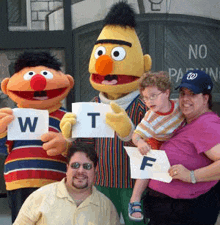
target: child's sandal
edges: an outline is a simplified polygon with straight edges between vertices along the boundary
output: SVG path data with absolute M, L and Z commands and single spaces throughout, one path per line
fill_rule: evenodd
M 132 202 L 134 203 L 129 203 L 128 206 L 128 215 L 130 219 L 131 220 L 137 222 L 138 222 L 142 221 L 144 217 L 143 214 L 140 218 L 134 217 L 131 215 L 135 212 L 140 212 L 142 214 L 141 203 L 139 202 Z M 133 208 L 136 206 L 140 206 L 140 208 Z

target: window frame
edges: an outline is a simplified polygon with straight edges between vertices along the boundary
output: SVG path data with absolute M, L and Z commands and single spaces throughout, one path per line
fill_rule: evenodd
M 13 26 L 15 25 L 8 26 L 8 30 L 11 31 L 27 31 L 31 30 L 31 0 L 26 0 L 26 24 L 28 25 L 24 26 L 15 26 L 17 25 Z

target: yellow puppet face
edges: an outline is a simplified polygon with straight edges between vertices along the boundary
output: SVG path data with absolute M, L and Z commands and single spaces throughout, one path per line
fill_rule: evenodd
M 60 103 L 67 95 L 74 84 L 74 81 L 72 77 L 61 72 L 44 66 L 37 66 L 35 67 L 27 67 L 16 73 L 10 78 L 6 78 L 2 81 L 1 86 L 2 91 L 10 97 L 13 101 L 17 103 L 18 107 L 26 108 L 43 109 L 49 109 L 54 106 Z
M 151 59 L 149 55 L 143 55 L 142 49 L 138 38 L 136 33 L 134 29 L 129 27 L 124 28 L 119 26 L 107 25 L 103 29 L 97 40 L 92 52 L 89 65 L 90 78 L 90 82 L 94 89 L 102 92 L 109 93 L 121 94 L 128 93 L 137 89 L 139 79 L 145 71 L 150 70 L 151 66 Z

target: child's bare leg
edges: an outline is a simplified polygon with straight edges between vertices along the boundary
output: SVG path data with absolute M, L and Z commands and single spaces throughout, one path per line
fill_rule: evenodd
M 141 200 L 141 198 L 142 194 L 148 185 L 149 180 L 147 179 L 137 179 L 134 186 L 132 194 L 130 201 L 130 203 L 135 202 L 140 202 Z M 142 216 L 140 212 L 134 212 L 132 215 L 133 217 L 140 218 Z M 134 208 L 139 208 L 139 206 L 135 206 Z

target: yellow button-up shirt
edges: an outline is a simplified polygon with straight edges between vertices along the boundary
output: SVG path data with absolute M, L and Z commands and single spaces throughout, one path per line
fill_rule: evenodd
M 23 205 L 13 225 L 34 225 L 32 224 L 41 225 L 120 225 L 119 217 L 115 208 L 112 202 L 104 195 L 100 192 L 93 186 L 92 194 L 88 197 L 77 207 L 77 206 L 67 191 L 65 184 L 65 177 L 62 181 L 53 183 L 42 187 L 36 191 L 31 194 L 26 200 Z

